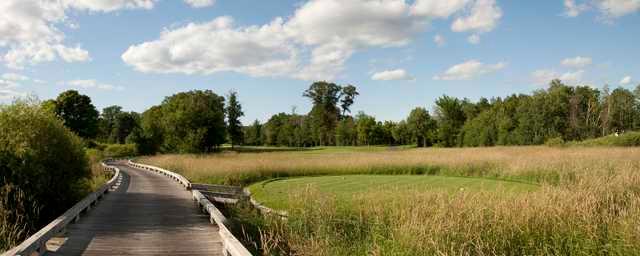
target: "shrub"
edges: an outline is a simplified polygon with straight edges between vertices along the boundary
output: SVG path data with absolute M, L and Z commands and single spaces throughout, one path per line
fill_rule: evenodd
M 640 132 L 628 132 L 618 136 L 612 135 L 607 136 L 594 139 L 586 140 L 579 143 L 577 145 L 588 146 L 612 146 L 631 147 L 640 146 Z
M 562 137 L 556 137 L 548 139 L 545 143 L 546 146 L 555 147 L 560 147 L 565 146 L 565 142 Z
M 58 216 L 81 198 L 88 190 L 87 181 L 91 174 L 87 159 L 84 150 L 82 140 L 63 125 L 62 121 L 55 117 L 53 113 L 45 110 L 34 102 L 20 101 L 10 105 L 0 107 L 0 182 L 2 187 L 11 188 L 11 192 L 1 194 L 3 203 L 0 207 L 14 213 L 22 207 L 39 206 L 40 211 L 38 216 L 25 212 L 26 216 L 19 219 L 14 218 L 13 221 L 24 221 L 23 225 L 31 232 Z M 23 239 L 28 233 L 22 233 Z
M 130 156 L 134 156 L 137 154 L 136 151 L 136 145 L 134 144 L 112 144 L 105 147 L 104 154 L 105 157 L 114 158 L 126 157 Z

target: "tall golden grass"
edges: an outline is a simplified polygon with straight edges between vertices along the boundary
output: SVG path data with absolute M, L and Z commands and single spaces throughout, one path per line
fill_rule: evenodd
M 365 173 L 402 174 L 421 173 L 482 176 L 502 178 L 516 178 L 539 182 L 553 182 L 566 181 L 575 182 L 575 178 L 587 175 L 606 176 L 620 167 L 640 167 L 640 149 L 632 148 L 553 148 L 541 147 L 509 147 L 452 149 L 436 148 L 396 150 L 365 152 L 347 152 L 317 151 L 257 153 L 229 153 L 206 155 L 162 155 L 140 159 L 143 162 L 179 172 L 195 182 L 238 184 L 279 176 L 292 176 Z
M 640 150 L 635 148 L 601 148 L 498 147 L 492 148 L 438 149 L 416 149 L 396 151 L 342 153 L 298 152 L 250 154 L 228 154 L 205 156 L 186 156 L 170 155 L 147 158 L 145 162 L 179 171 L 194 180 L 239 183 L 281 175 L 300 175 L 389 172 L 408 173 L 419 171 L 447 175 L 469 175 L 528 180 L 541 183 L 541 188 L 535 191 L 504 196 L 499 192 L 474 192 L 462 191 L 453 195 L 439 191 L 417 190 L 413 192 L 375 191 L 353 195 L 352 203 L 346 207 L 330 196 L 321 193 L 311 187 L 305 191 L 291 196 L 290 216 L 286 221 L 268 217 L 248 222 L 259 227 L 260 235 L 255 244 L 263 254 L 324 255 L 640 255 Z

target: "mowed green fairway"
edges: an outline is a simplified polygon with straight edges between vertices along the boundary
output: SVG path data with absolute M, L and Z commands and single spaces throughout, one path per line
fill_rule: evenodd
M 329 176 L 303 177 L 283 179 L 275 179 L 253 184 L 249 188 L 254 199 L 271 208 L 286 211 L 289 205 L 290 195 L 300 195 L 306 190 L 310 190 L 335 197 L 338 201 L 347 202 L 356 195 L 376 191 L 388 191 L 401 198 L 404 193 L 412 193 L 418 191 L 440 191 L 449 193 L 481 191 L 499 191 L 506 194 L 526 192 L 536 190 L 539 186 L 531 184 L 509 181 L 479 178 L 418 175 L 347 175 L 343 176 Z

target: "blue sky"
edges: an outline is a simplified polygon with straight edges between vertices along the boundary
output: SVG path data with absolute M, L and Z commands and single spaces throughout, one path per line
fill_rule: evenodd
M 273 113 L 290 112 L 295 105 L 298 113 L 307 113 L 311 104 L 300 95 L 316 79 L 356 85 L 361 94 L 352 109 L 356 111 L 363 110 L 381 120 L 401 120 L 415 106 L 431 108 L 434 100 L 443 94 L 474 99 L 542 89 L 550 78 L 561 78 L 569 84 L 634 88 L 640 81 L 640 51 L 636 48 L 640 41 L 640 0 L 532 1 L 480 0 L 364 0 L 260 1 L 238 0 L 62 0 L 52 1 L 26 0 L 8 0 L 0 6 L 0 62 L 0 102 L 10 102 L 12 98 L 34 93 L 42 100 L 56 97 L 63 90 L 76 89 L 90 96 L 99 109 L 112 105 L 122 105 L 124 109 L 141 112 L 174 93 L 196 89 L 210 89 L 221 95 L 236 89 L 244 108 L 246 124 L 255 119 L 266 121 Z

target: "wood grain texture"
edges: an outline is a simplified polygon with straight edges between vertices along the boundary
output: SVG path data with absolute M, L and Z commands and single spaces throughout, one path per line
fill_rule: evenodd
M 202 213 L 194 203 L 190 192 L 178 183 L 160 174 L 128 167 L 123 161 L 113 164 L 121 169 L 123 177 L 122 183 L 85 215 L 82 215 L 79 221 L 71 225 L 58 237 L 48 243 L 48 255 L 222 255 L 223 249 L 218 227 L 209 223 L 209 216 Z

